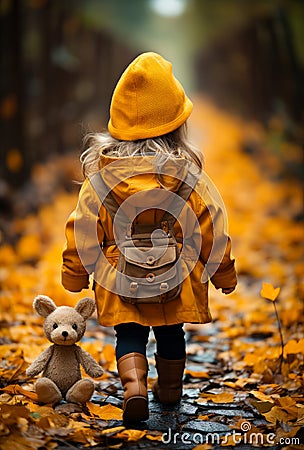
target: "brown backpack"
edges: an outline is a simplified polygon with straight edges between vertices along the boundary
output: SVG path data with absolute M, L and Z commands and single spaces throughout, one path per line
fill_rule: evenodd
M 174 232 L 174 224 L 194 188 L 193 177 L 188 176 L 182 183 L 177 193 L 179 198 L 175 198 L 169 208 L 170 212 L 166 211 L 159 223 L 148 225 L 134 223 L 126 216 L 110 191 L 105 195 L 102 201 L 113 221 L 120 207 L 119 222 L 125 231 L 122 238 L 118 242 L 106 239 L 102 246 L 119 245 L 119 256 L 116 275 L 116 291 L 122 301 L 133 304 L 144 303 L 165 303 L 177 298 L 180 293 L 183 279 L 182 274 L 182 265 L 178 243 L 182 243 L 182 239 L 176 238 Z M 97 184 L 95 179 L 94 185 L 98 184 L 99 192 L 108 189 L 100 176 Z

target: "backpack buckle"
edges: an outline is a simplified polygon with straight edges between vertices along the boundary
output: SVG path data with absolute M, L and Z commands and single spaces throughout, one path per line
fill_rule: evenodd
M 152 283 L 155 279 L 155 274 L 153 273 L 148 273 L 146 276 L 146 280 L 150 283 Z
M 134 294 L 137 290 L 138 288 L 138 283 L 136 282 L 131 282 L 130 285 L 129 290 L 130 288 L 130 292 Z
M 149 255 L 146 260 L 146 263 L 150 266 L 154 264 L 155 262 L 155 257 L 153 255 Z
M 164 282 L 163 281 L 160 285 L 160 291 L 163 293 L 167 291 L 169 287 L 168 283 Z

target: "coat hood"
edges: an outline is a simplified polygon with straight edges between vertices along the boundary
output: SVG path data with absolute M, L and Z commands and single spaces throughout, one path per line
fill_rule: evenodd
M 173 192 L 177 192 L 182 182 L 186 177 L 188 163 L 186 159 L 180 158 L 171 159 L 164 162 L 160 167 L 155 156 L 112 157 L 102 156 L 100 160 L 100 173 L 103 180 L 120 203 L 128 198 L 131 204 L 132 200 L 130 197 L 137 193 L 141 193 L 143 199 L 145 192 L 149 192 L 154 189 L 158 189 L 160 191 L 152 194 L 154 195 L 149 194 L 149 207 L 155 207 L 160 204 L 168 198 L 167 191 Z M 138 201 L 138 196 L 135 196 L 133 200 Z

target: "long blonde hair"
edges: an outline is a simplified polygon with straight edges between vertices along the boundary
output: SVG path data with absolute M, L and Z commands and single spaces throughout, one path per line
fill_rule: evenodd
M 168 134 L 157 137 L 133 141 L 124 141 L 118 140 L 111 136 L 109 132 L 95 133 L 89 133 L 84 138 L 84 150 L 80 157 L 84 177 L 88 177 L 99 171 L 99 162 L 101 156 L 121 157 L 127 157 L 141 155 L 154 155 L 156 164 L 162 164 L 167 160 L 171 158 L 183 158 L 194 164 L 200 172 L 203 167 L 203 154 L 191 144 L 187 138 L 187 126 L 185 122 L 183 125 Z

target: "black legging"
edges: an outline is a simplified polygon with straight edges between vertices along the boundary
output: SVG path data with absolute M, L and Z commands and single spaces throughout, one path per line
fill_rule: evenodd
M 126 354 L 133 352 L 137 352 L 146 355 L 146 348 L 150 330 L 150 326 L 145 326 L 135 323 L 125 323 L 114 326 L 116 334 L 116 356 L 117 360 Z M 176 324 L 174 325 L 157 326 L 153 327 L 152 326 L 156 341 L 156 350 L 159 356 L 163 358 L 172 360 L 184 358 L 185 356 L 185 339 L 184 335 L 183 324 Z

